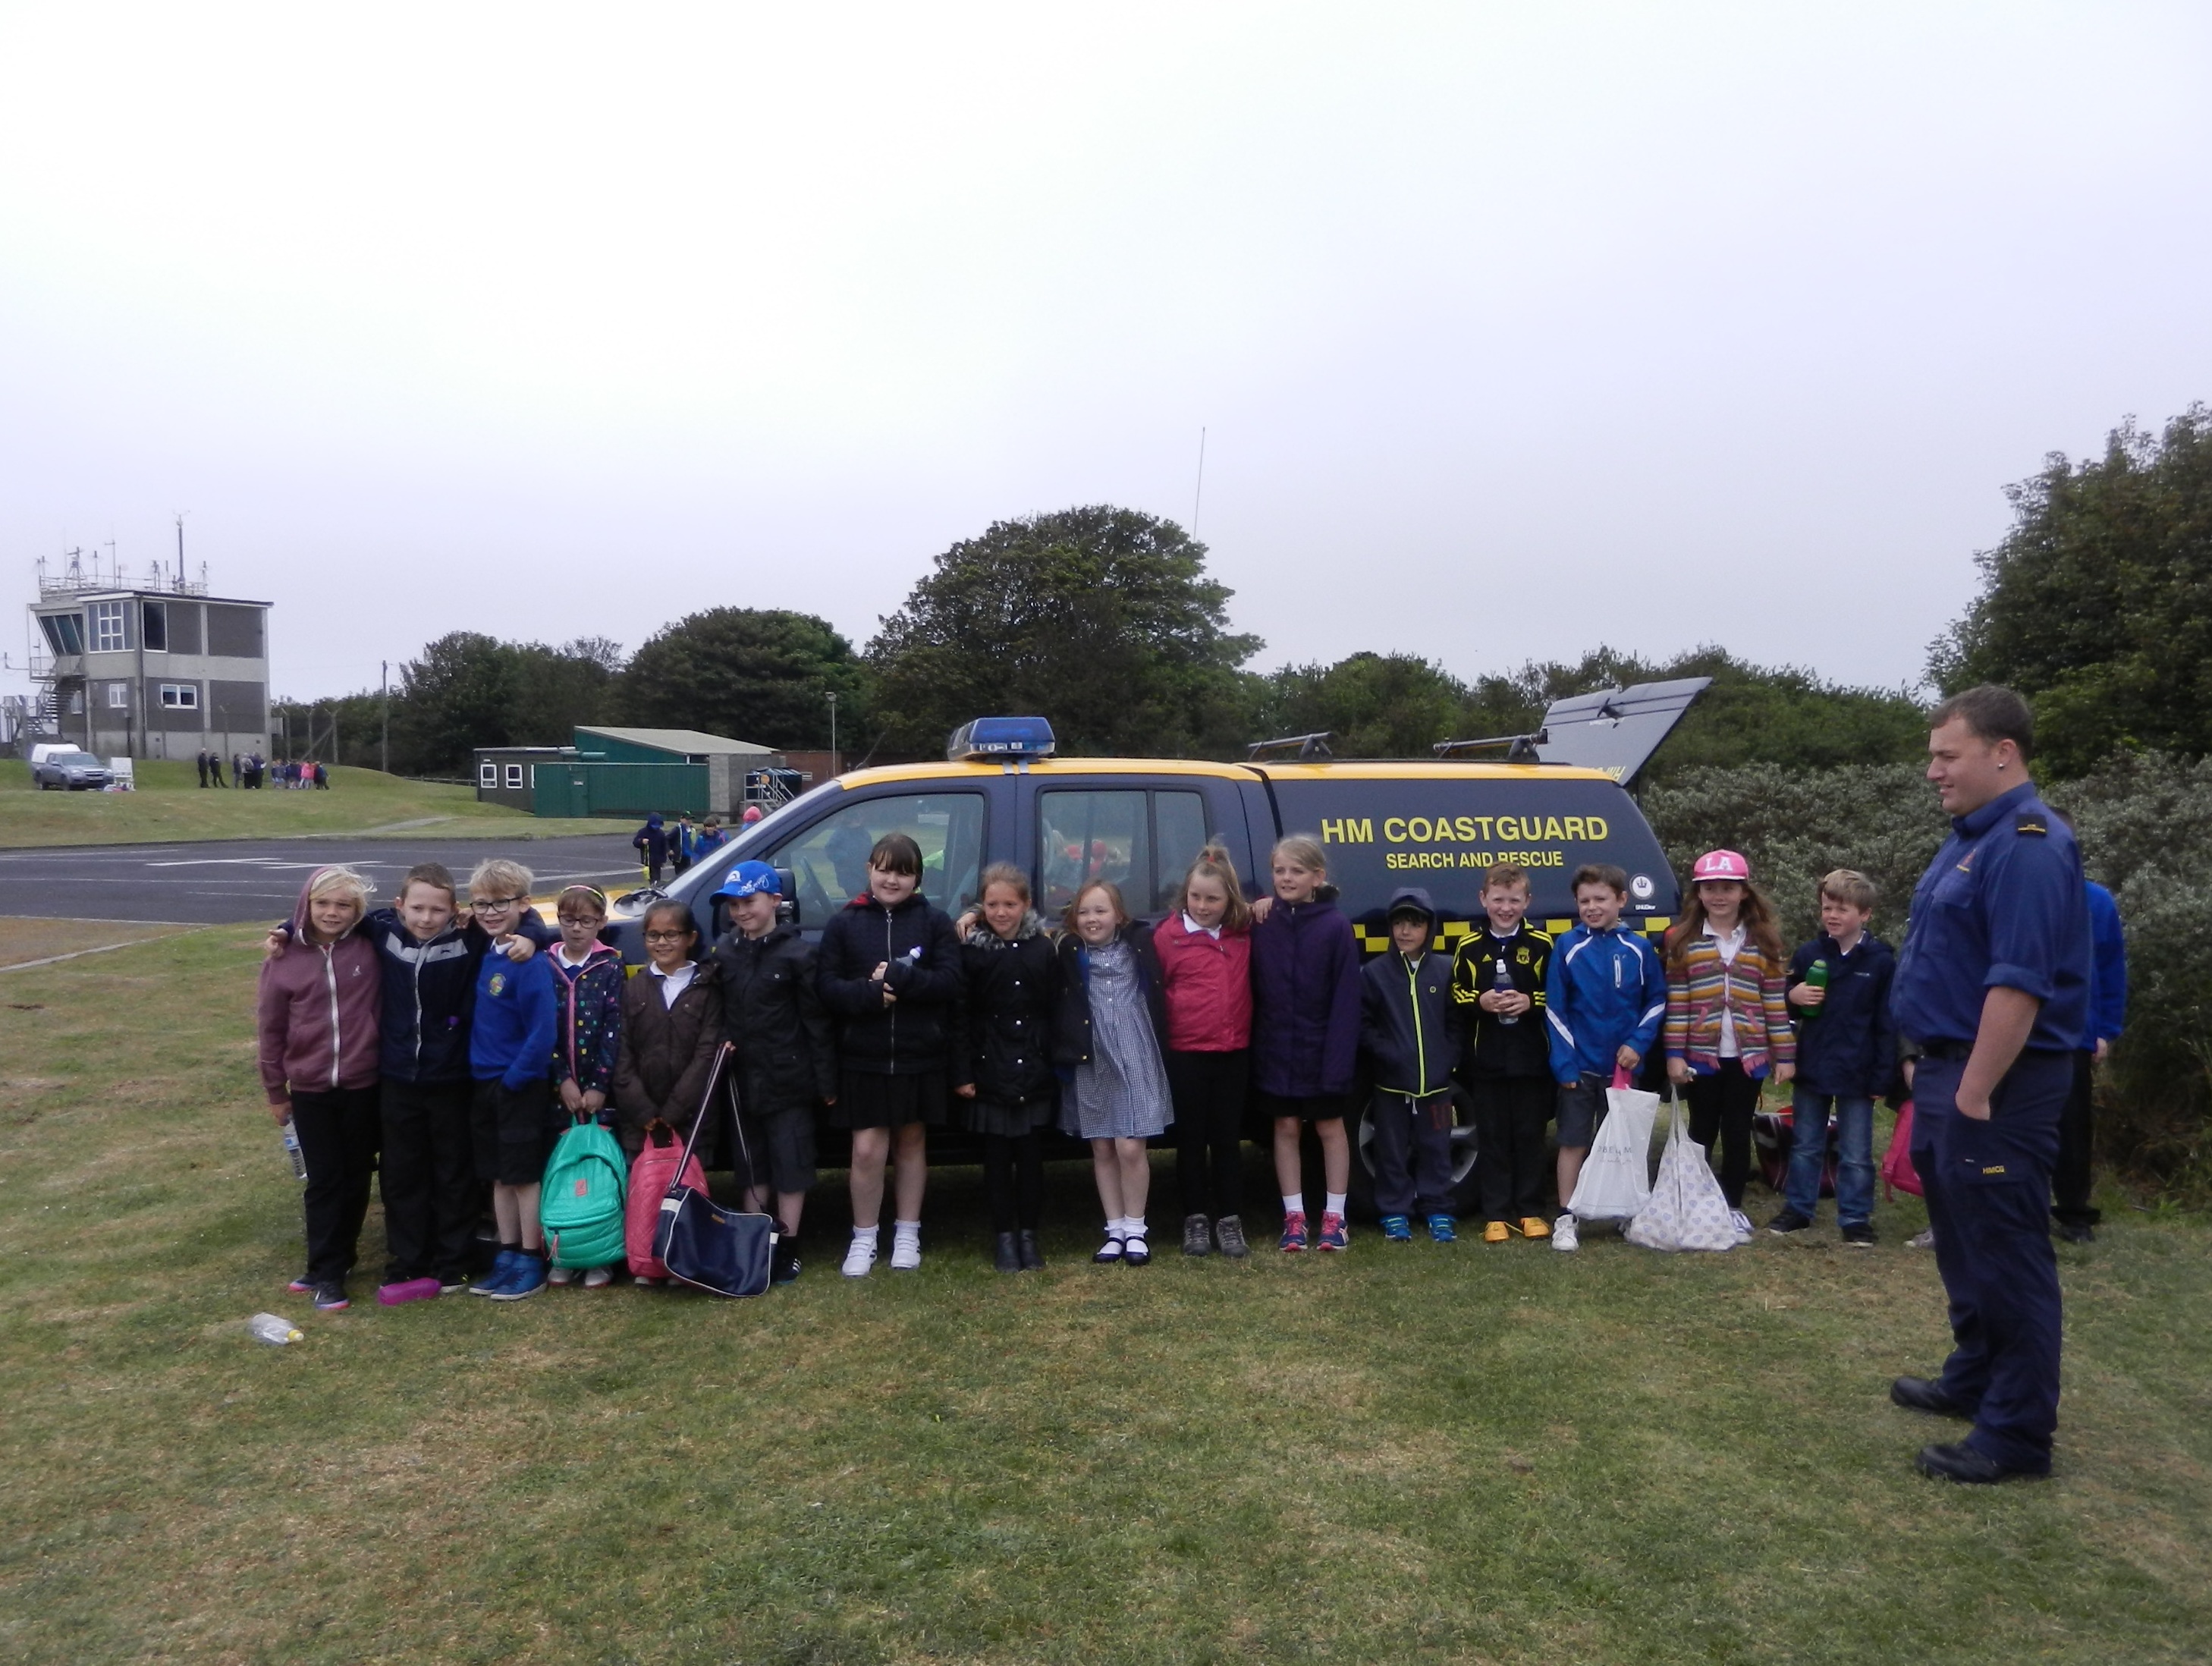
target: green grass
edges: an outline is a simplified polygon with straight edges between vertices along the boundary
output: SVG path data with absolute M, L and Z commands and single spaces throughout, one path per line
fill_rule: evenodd
M 2092 1248 L 2063 1251 L 2070 1327 L 2057 1478 L 1984 1492 L 1927 1483 L 1909 1468 L 1915 1446 L 1954 1428 L 1887 1406 L 1887 1377 L 1941 1362 L 1946 1330 L 1929 1258 L 1901 1248 L 1920 1211 L 1885 1205 L 1877 1252 L 1770 1239 L 1724 1256 L 1662 1258 L 1601 1237 L 1574 1258 L 1529 1246 L 1385 1249 L 1370 1231 L 1344 1257 L 1091 1268 L 1087 1174 L 1055 1166 L 1048 1273 L 1003 1280 L 981 1262 L 975 1174 L 948 1169 L 933 1181 L 926 1268 L 848 1285 L 830 1267 L 837 1188 L 817 1191 L 810 1270 L 796 1287 L 746 1304 L 622 1289 L 314 1316 L 281 1286 L 300 1262 L 298 1201 L 252 1082 L 252 933 L 225 927 L 8 977 L 0 1086 L 1 1655 L 13 1661 L 1049 1662 L 2158 1662 L 2204 1659 L 2212 1623 L 2212 1246 L 2201 1220 L 2127 1213 Z M 307 1341 L 281 1351 L 248 1341 L 241 1322 L 259 1307 L 299 1315 Z
M 134 769 L 138 790 L 130 793 L 44 792 L 34 789 L 27 763 L 0 760 L 0 848 L 368 834 L 404 837 L 523 839 L 635 830 L 631 821 L 541 819 L 505 806 L 477 802 L 471 787 L 412 781 L 365 769 L 332 768 L 329 791 L 200 789 L 191 762 L 140 760 Z

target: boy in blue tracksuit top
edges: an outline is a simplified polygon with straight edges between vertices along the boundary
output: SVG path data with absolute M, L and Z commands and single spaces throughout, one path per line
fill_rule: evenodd
M 475 1083 L 470 1122 L 477 1179 L 490 1183 L 501 1249 L 490 1274 L 470 1292 L 500 1300 L 515 1300 L 535 1294 L 547 1281 L 539 1212 L 539 1185 L 547 1158 L 568 1120 L 554 1105 L 550 1077 L 557 1003 L 554 974 L 542 954 L 518 964 L 499 954 L 487 954 L 478 968 L 469 1047 L 471 1073 Z M 533 876 L 513 860 L 496 859 L 479 864 L 470 880 L 472 915 L 497 947 L 504 944 L 526 910 Z
M 1572 884 L 1581 924 L 1556 941 L 1548 967 L 1545 1005 L 1553 1077 L 1559 1083 L 1558 1183 L 1562 1211 L 1553 1225 L 1553 1248 L 1571 1253 L 1578 1248 L 1577 1224 L 1567 1206 L 1606 1106 L 1605 1094 L 1617 1069 L 1634 1073 L 1656 1038 L 1667 1007 L 1664 975 L 1657 956 L 1639 934 L 1619 924 L 1629 889 L 1626 873 L 1612 864 L 1590 864 L 1577 869 Z
M 1451 1183 L 1451 1080 L 1462 1050 L 1464 1020 L 1452 994 L 1452 962 L 1429 949 L 1437 927 L 1434 908 L 1426 890 L 1406 887 L 1392 894 L 1387 909 L 1394 949 L 1367 962 L 1362 970 L 1362 1045 L 1372 1069 L 1376 1090 L 1370 1109 L 1376 1203 L 1385 1239 L 1411 1242 L 1411 1215 L 1418 1207 L 1437 1243 L 1455 1241 Z

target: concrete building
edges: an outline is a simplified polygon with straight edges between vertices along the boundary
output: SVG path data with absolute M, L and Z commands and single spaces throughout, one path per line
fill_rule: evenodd
M 100 757 L 191 758 L 204 745 L 223 753 L 268 746 L 269 602 L 210 597 L 205 585 L 161 570 L 147 586 L 127 585 L 116 574 L 84 575 L 73 558 L 66 573 L 55 578 L 40 563 L 39 599 L 30 606 L 31 677 L 40 688 L 27 722 L 24 745 L 40 739 L 72 742 Z

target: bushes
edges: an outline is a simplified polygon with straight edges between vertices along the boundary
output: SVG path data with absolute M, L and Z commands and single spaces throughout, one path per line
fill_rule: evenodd
M 2089 877 L 2113 889 L 2126 927 L 2131 986 L 2126 1031 L 2100 1082 L 2100 1146 L 2107 1160 L 2172 1195 L 2203 1200 L 2212 1189 L 2212 763 L 2154 755 L 2120 758 L 2096 775 L 2051 788 L 2051 801 L 2076 820 Z M 1772 765 L 1692 769 L 1644 792 L 1643 807 L 1679 873 L 1703 850 L 1722 845 L 1742 850 L 1781 916 L 1790 942 L 1804 941 L 1817 927 L 1816 881 L 1833 866 L 1863 870 L 1881 890 L 1874 928 L 1893 945 L 1900 944 L 1911 891 L 1949 829 L 1919 765 L 1893 764 L 1804 771 Z

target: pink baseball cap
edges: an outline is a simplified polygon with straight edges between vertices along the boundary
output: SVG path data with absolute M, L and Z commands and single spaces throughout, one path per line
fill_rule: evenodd
M 1728 849 L 1716 849 L 1701 855 L 1694 863 L 1691 875 L 1692 884 L 1708 881 L 1736 881 L 1748 884 L 1751 876 L 1747 860 L 1739 853 Z

